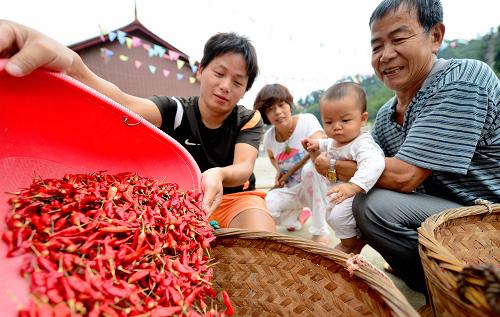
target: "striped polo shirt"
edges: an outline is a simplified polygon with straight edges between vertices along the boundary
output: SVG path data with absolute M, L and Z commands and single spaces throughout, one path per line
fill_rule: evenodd
M 432 174 L 418 190 L 466 205 L 473 204 L 476 199 L 484 199 L 500 204 L 500 81 L 490 67 L 481 61 L 465 59 L 449 60 L 438 59 L 430 74 L 407 108 L 402 126 L 395 122 L 395 112 L 397 101 L 395 97 L 390 100 L 379 110 L 372 132 L 374 138 L 384 151 L 387 157 L 395 157 L 412 165 L 432 170 Z

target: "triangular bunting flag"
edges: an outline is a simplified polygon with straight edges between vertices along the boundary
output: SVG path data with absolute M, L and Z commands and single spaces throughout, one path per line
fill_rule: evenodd
M 101 48 L 100 51 L 100 56 L 104 61 L 105 63 L 109 62 L 110 58 L 114 53 L 108 49 L 106 48 Z
M 149 69 L 152 74 L 155 74 L 156 70 L 156 66 L 152 65 L 149 65 Z
M 100 37 L 101 41 L 105 42 L 105 35 L 109 34 L 108 33 L 108 31 L 103 27 L 99 24 L 98 25 L 100 33 Z
M 185 62 L 181 60 L 177 60 L 177 66 L 179 70 L 184 66 Z
M 99 24 L 98 25 L 100 32 L 101 35 L 107 35 L 108 33 L 108 32 L 105 27 L 104 27 Z
M 166 49 L 158 45 L 154 45 L 154 51 L 156 56 L 162 57 L 165 53 Z
M 163 69 L 163 74 L 165 77 L 169 77 L 168 76 L 170 73 L 171 72 L 165 69 Z
M 128 61 L 129 57 L 121 54 L 120 53 L 119 58 L 121 61 Z
M 189 63 L 191 66 L 196 65 L 196 60 L 194 58 L 190 57 L 188 59 Z
M 129 49 L 132 47 L 132 39 L 128 37 L 126 37 L 126 44 Z
M 193 73 L 196 73 L 198 69 L 198 66 L 194 65 L 191 65 L 191 69 Z
M 196 78 L 191 76 L 190 78 L 189 76 L 189 80 L 190 84 L 194 84 L 196 82 Z
M 133 36 L 132 39 L 132 43 L 133 47 L 137 47 L 141 45 L 142 43 L 141 39 L 137 37 Z
M 178 60 L 178 59 L 180 55 L 178 52 L 170 51 L 169 54 L 171 60 L 174 61 Z
M 135 66 L 137 69 L 141 67 L 142 63 L 141 61 L 135 60 Z
M 155 53 L 154 49 L 150 47 L 149 52 L 148 50 L 148 55 L 149 57 L 153 57 L 155 54 Z
M 176 74 L 177 80 L 182 80 L 183 78 L 183 74 L 179 73 Z
M 126 33 L 122 31 L 118 30 L 117 33 L 117 37 L 120 44 L 123 45 L 125 44 Z
M 163 56 L 164 59 L 166 59 L 170 60 L 170 56 L 168 54 L 168 50 Z
M 105 52 L 106 48 L 100 48 L 100 55 L 101 59 L 105 60 L 106 56 Z
M 108 33 L 109 39 L 109 41 L 112 42 L 116 39 L 117 35 L 115 32 L 110 32 Z

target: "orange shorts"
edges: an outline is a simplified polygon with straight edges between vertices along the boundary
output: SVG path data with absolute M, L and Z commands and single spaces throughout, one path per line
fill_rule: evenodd
M 244 211 L 250 209 L 259 209 L 268 212 L 266 207 L 264 198 L 267 193 L 260 191 L 244 191 L 246 192 L 241 192 L 223 195 L 221 203 L 217 209 L 210 215 L 208 221 L 216 220 L 221 228 L 227 228 L 232 220 L 239 214 Z

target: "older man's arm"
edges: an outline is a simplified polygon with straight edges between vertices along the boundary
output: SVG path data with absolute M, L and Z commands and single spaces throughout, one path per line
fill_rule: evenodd
M 424 182 L 427 177 L 431 174 L 431 170 L 415 166 L 393 157 L 387 158 L 386 156 L 385 161 L 385 169 L 378 181 L 376 185 L 378 187 L 384 188 L 400 192 L 408 193 L 413 191 Z
M 431 174 L 431 170 L 415 166 L 393 157 L 385 157 L 385 167 L 384 171 L 376 184 L 376 187 L 384 188 L 400 192 L 412 192 Z M 339 180 L 347 182 L 355 173 L 357 165 L 355 161 L 344 161 L 336 160 L 336 169 L 337 177 Z M 325 175 L 328 169 L 328 164 L 329 160 L 327 156 L 322 154 L 314 162 L 316 169 L 320 174 Z

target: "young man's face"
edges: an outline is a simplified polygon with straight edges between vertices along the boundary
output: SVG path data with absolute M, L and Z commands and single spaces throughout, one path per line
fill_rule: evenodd
M 434 59 L 434 53 L 437 53 L 442 39 L 436 38 L 435 29 L 433 27 L 427 34 L 419 23 L 415 10 L 408 11 L 405 6 L 401 6 L 400 8 L 373 22 L 371 26 L 372 66 L 377 76 L 388 88 L 400 93 L 408 92 L 411 93 L 418 90 L 430 71 L 432 67 Z
M 224 115 L 230 112 L 238 102 L 245 94 L 248 81 L 247 66 L 245 60 L 241 54 L 233 53 L 227 53 L 216 57 L 203 69 L 199 69 L 197 73 L 197 78 L 200 82 L 201 89 L 200 98 L 200 106 L 206 111 L 215 116 L 220 115 Z
M 341 99 L 327 100 L 322 100 L 320 103 L 320 111 L 323 124 L 324 130 L 328 137 L 334 139 L 337 143 L 337 145 L 344 145 L 350 142 L 360 135 L 362 126 L 366 124 L 368 117 L 368 113 L 361 110 L 361 106 L 357 97 L 351 95 L 347 95 Z

